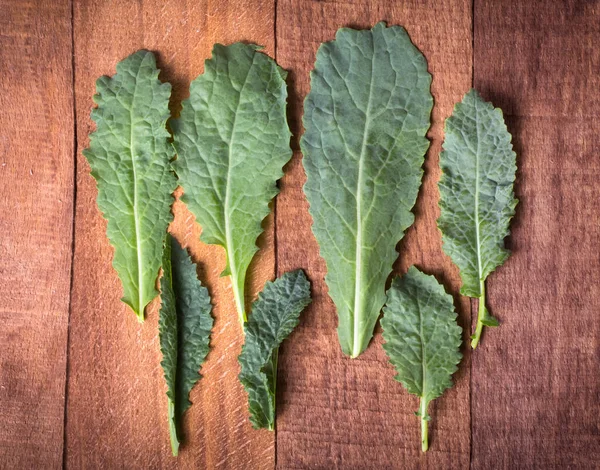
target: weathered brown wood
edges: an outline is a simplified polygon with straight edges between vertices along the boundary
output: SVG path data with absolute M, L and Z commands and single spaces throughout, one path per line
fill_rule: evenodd
M 81 150 L 88 145 L 88 134 L 94 127 L 89 118 L 95 79 L 102 74 L 114 74 L 116 62 L 138 49 L 145 48 L 158 52 L 161 79 L 173 83 L 172 111 L 178 113 L 182 99 L 187 96 L 190 81 L 201 72 L 215 42 L 228 43 L 245 40 L 265 45 L 268 54 L 274 52 L 274 5 L 273 0 L 176 2 L 151 1 L 142 3 L 87 0 L 75 4 L 75 82 L 78 130 L 78 188 L 69 383 L 66 454 L 67 468 L 206 468 L 257 469 L 274 467 L 274 433 L 253 430 L 247 418 L 247 398 L 237 378 L 239 367 L 236 359 L 241 348 L 242 334 L 235 311 L 229 278 L 218 278 L 225 265 L 224 251 L 218 247 L 208 247 L 197 240 L 201 230 L 182 204 L 175 205 L 176 220 L 172 229 L 178 238 L 188 246 L 199 264 L 201 277 L 212 293 L 216 320 L 211 343 L 212 350 L 202 370 L 204 377 L 192 392 L 191 399 L 195 404 L 184 417 L 186 442 L 177 460 L 170 452 L 165 389 L 157 333 L 157 301 L 148 311 L 148 318 L 142 326 L 120 300 L 121 286 L 111 264 L 112 250 L 105 236 L 105 224 L 96 206 L 96 188 Z M 252 268 L 250 293 L 255 293 L 274 272 L 274 250 L 271 224 L 267 224 L 268 236 L 261 240 L 262 251 Z
M 520 200 L 509 243 L 514 255 L 488 281 L 489 305 L 502 324 L 500 328 L 488 331 L 479 350 L 473 355 L 472 384 L 473 468 L 538 468 L 542 469 L 597 468 L 600 463 L 600 381 L 599 262 L 600 230 L 600 166 L 598 137 L 600 133 L 600 48 L 600 5 L 596 2 L 555 2 L 551 1 L 515 2 L 475 2 L 474 82 L 486 98 L 504 109 L 518 156 L 519 167 L 517 193 Z
M 443 120 L 470 85 L 472 64 L 476 88 L 504 109 L 520 161 L 517 194 L 521 201 L 509 240 L 513 255 L 488 281 L 489 306 L 502 322 L 501 328 L 487 331 L 479 349 L 462 363 L 456 386 L 432 408 L 431 449 L 424 457 L 419 451 L 415 401 L 396 382 L 380 346 L 380 334 L 365 354 L 354 361 L 341 355 L 337 339 L 335 310 L 326 292 L 324 263 L 319 257 L 301 187 L 305 180 L 298 149 L 284 179 L 276 210 L 278 273 L 304 266 L 313 281 L 314 303 L 281 351 L 278 391 L 277 464 L 279 468 L 489 468 L 596 468 L 600 459 L 599 309 L 600 179 L 599 6 L 593 2 L 516 1 L 474 2 L 474 52 L 471 48 L 471 2 L 466 0 L 393 2 L 278 0 L 276 51 L 273 1 L 128 2 L 87 0 L 74 3 L 78 182 L 66 431 L 63 427 L 73 203 L 73 99 L 70 1 L 0 2 L 0 229 L 0 469 L 61 468 L 64 430 L 67 468 L 273 468 L 276 449 L 272 433 L 252 431 L 247 420 L 246 397 L 237 380 L 237 357 L 242 340 L 227 279 L 218 278 L 224 264 L 223 250 L 198 243 L 199 226 L 179 202 L 173 232 L 189 246 L 217 305 L 212 351 L 203 370 L 205 377 L 192 394 L 193 405 L 185 420 L 186 442 L 177 461 L 170 456 L 163 380 L 157 336 L 157 303 L 143 326 L 119 300 L 122 288 L 111 266 L 112 253 L 95 202 L 96 190 L 81 150 L 87 146 L 95 78 L 114 73 L 116 62 L 141 47 L 157 50 L 163 79 L 174 83 L 173 112 L 177 112 L 191 80 L 200 73 L 213 43 L 243 39 L 264 44 L 290 73 L 290 118 L 295 135 L 301 134 L 300 117 L 318 44 L 333 37 L 338 26 L 370 27 L 378 20 L 404 25 L 429 62 L 436 102 L 424 183 L 416 208 L 416 222 L 401 245 L 397 273 L 414 263 L 438 277 L 456 297 L 463 326 L 469 324 L 469 301 L 457 298 L 458 273 L 442 252 L 436 227 L 438 163 Z M 273 232 L 269 221 L 262 252 L 253 268 L 251 292 L 256 293 L 274 272 Z
M 296 152 L 283 180 L 276 212 L 277 268 L 279 273 L 298 267 L 306 268 L 313 283 L 313 304 L 304 314 L 301 324 L 281 350 L 278 391 L 277 460 L 279 468 L 465 468 L 469 465 L 470 451 L 469 360 L 468 354 L 455 378 L 457 385 L 432 406 L 431 449 L 425 456 L 421 454 L 418 422 L 414 415 L 418 405 L 393 378 L 394 374 L 380 345 L 381 339 L 379 334 L 366 352 L 354 361 L 342 355 L 337 339 L 335 310 L 324 283 L 325 263 L 318 255 L 318 247 L 310 229 L 312 223 L 302 191 L 305 178 L 295 140 Z M 301 132 L 302 101 L 309 89 L 309 72 L 313 66 L 316 50 L 321 42 L 333 39 L 336 31 L 341 26 L 370 27 L 380 20 L 403 25 L 427 58 L 433 78 L 432 89 L 435 101 L 430 134 L 432 144 L 426 160 L 424 181 L 415 211 L 416 221 L 399 247 L 401 253 L 395 272 L 405 272 L 412 263 L 438 277 L 453 294 L 457 294 L 459 283 L 457 270 L 441 251 L 441 241 L 435 222 L 439 212 L 437 206 L 438 157 L 441 146 L 443 119 L 451 113 L 452 105 L 471 87 L 471 1 L 457 0 L 445 2 L 390 2 L 379 0 L 368 2 L 324 2 L 279 0 L 277 15 L 277 60 L 285 68 L 291 70 L 291 84 L 296 95 L 290 102 L 292 130 L 298 136 Z M 470 317 L 469 301 L 457 299 L 462 325 L 468 325 Z
M 8 469 L 61 468 L 63 448 L 64 401 L 72 235 L 74 141 L 72 87 L 70 1 L 57 0 L 31 3 L 26 1 L 0 2 L 0 110 L 0 291 L 0 467 Z

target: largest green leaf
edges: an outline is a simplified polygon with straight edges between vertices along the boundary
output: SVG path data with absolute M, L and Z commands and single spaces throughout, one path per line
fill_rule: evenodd
M 286 119 L 286 105 L 287 93 L 284 71 L 269 57 L 257 51 L 258 46 L 238 43 L 229 46 L 215 44 L 212 58 L 206 61 L 204 73 L 191 83 L 190 99 L 184 101 L 180 119 L 172 123 L 178 157 L 174 164 L 184 190 L 183 199 L 203 227 L 201 238 L 205 243 L 223 245 L 227 254 L 227 267 L 222 275 L 231 275 L 234 296 L 242 324 L 246 319 L 244 305 L 244 286 L 247 269 L 257 248 L 256 241 L 262 230 L 261 223 L 269 212 L 268 202 L 278 193 L 276 182 L 283 174 L 282 167 L 290 158 L 292 153 L 289 145 L 290 133 Z
M 174 154 L 165 125 L 169 114 L 168 104 L 171 90 L 170 84 L 160 82 L 154 56 L 151 52 L 140 50 L 117 64 L 117 74 L 111 78 L 104 76 L 97 80 L 94 100 L 99 106 L 92 111 L 92 119 L 96 122 L 97 130 L 90 137 L 90 147 L 83 152 L 92 168 L 92 175 L 97 181 L 98 193 L 97 204 L 107 220 L 107 236 L 115 249 L 113 264 L 122 282 L 124 293 L 123 299 L 143 321 L 145 307 L 157 294 L 155 284 L 160 266 L 167 226 L 172 219 L 170 208 L 172 201 L 172 193 L 176 187 L 176 179 L 171 170 L 170 161 Z
M 439 182 L 441 215 L 438 220 L 438 226 L 442 233 L 444 250 L 458 266 L 463 283 L 461 293 L 468 296 L 479 298 L 478 321 L 472 344 L 475 349 L 480 339 L 483 326 L 494 326 L 498 324 L 496 319 L 490 315 L 485 305 L 485 281 L 488 275 L 504 262 L 510 253 L 504 246 L 504 239 L 509 233 L 509 225 L 517 203 L 513 190 L 516 170 L 516 155 L 512 148 L 511 137 L 504 122 L 502 111 L 482 99 L 476 90 L 471 90 L 455 107 L 452 116 L 447 119 L 445 125 L 445 138 L 440 159 L 442 174 Z
M 431 79 L 425 58 L 411 42 L 405 30 L 400 27 L 388 27 L 379 22 L 372 30 L 360 31 L 344 28 L 337 32 L 335 41 L 324 43 L 318 50 L 315 68 L 311 74 L 311 90 L 305 102 L 303 123 L 306 130 L 301 141 L 307 180 L 304 188 L 313 218 L 313 231 L 328 269 L 326 277 L 329 293 L 337 308 L 339 320 L 338 335 L 344 353 L 356 357 L 367 347 L 385 298 L 385 283 L 397 254 L 394 248 L 414 219 L 411 209 L 415 203 L 422 174 L 421 168 L 429 143 L 425 136 L 429 127 L 433 100 L 430 90 Z

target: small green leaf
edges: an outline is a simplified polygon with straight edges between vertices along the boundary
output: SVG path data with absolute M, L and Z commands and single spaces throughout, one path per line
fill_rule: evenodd
M 427 70 L 427 62 L 401 26 L 388 27 L 379 22 L 373 29 L 360 31 L 344 28 L 338 30 L 335 40 L 320 45 L 311 79 L 311 90 L 305 101 L 303 122 L 306 130 L 301 142 L 307 181 L 304 187 L 313 220 L 312 230 L 319 244 L 320 252 L 327 264 L 326 282 L 339 317 L 338 335 L 343 352 L 352 357 L 358 356 L 368 345 L 385 299 L 385 284 L 397 255 L 395 247 L 415 218 L 411 210 L 416 200 L 421 180 L 424 157 L 429 145 L 426 135 L 429 128 L 433 99 L 430 91 L 431 77 Z
M 262 232 L 261 222 L 269 213 L 268 202 L 278 194 L 276 182 L 283 175 L 282 168 L 292 155 L 289 143 L 291 134 L 286 121 L 286 107 L 287 91 L 284 72 L 266 55 L 257 51 L 258 46 L 239 43 L 229 46 L 215 44 L 212 58 L 206 61 L 204 73 L 191 83 L 190 99 L 184 101 L 180 119 L 173 121 L 172 125 L 178 157 L 174 165 L 185 192 L 182 198 L 202 227 L 201 239 L 206 243 L 224 246 L 227 256 L 227 266 L 222 275 L 231 275 L 234 296 L 241 323 L 246 320 L 244 288 L 247 269 L 257 249 L 256 240 Z
M 484 306 L 482 312 L 479 312 L 479 321 L 485 326 L 491 327 L 495 327 L 499 325 L 499 324 L 498 320 L 494 317 L 490 315 L 488 309 Z
M 422 450 L 426 451 L 428 447 L 427 428 L 426 422 L 430 419 L 427 410 L 429 403 L 452 386 L 451 376 L 456 370 L 462 356 L 459 350 L 461 342 L 461 330 L 456 321 L 457 316 L 453 304 L 452 298 L 434 278 L 419 271 L 412 266 L 403 278 L 395 278 L 388 293 L 388 298 L 381 323 L 384 341 L 383 347 L 397 372 L 396 378 L 410 393 L 420 397 L 421 403 L 417 416 L 421 417 L 422 437 Z
M 245 343 L 238 359 L 241 366 L 240 380 L 248 394 L 250 419 L 255 428 L 267 428 L 273 431 L 275 422 L 275 391 L 277 367 L 277 357 L 278 347 L 298 324 L 300 313 L 311 302 L 310 293 L 310 283 L 301 269 L 284 274 L 273 282 L 267 282 L 264 289 L 252 306 L 252 312 L 246 325 Z
M 447 119 L 445 125 L 445 138 L 440 159 L 442 174 L 439 184 L 441 214 L 437 224 L 442 233 L 444 251 L 459 268 L 463 284 L 460 293 L 479 299 L 479 312 L 476 330 L 472 344 L 474 349 L 479 342 L 483 326 L 497 326 L 499 321 L 490 315 L 485 305 L 485 281 L 488 275 L 504 262 L 510 254 L 504 245 L 504 238 L 509 235 L 509 225 L 518 201 L 514 196 L 513 186 L 516 172 L 516 155 L 512 147 L 511 138 L 504 121 L 502 111 L 482 99 L 476 90 L 471 90 L 455 107 L 452 116 Z
M 161 349 L 163 356 L 162 365 L 168 388 L 167 392 L 169 407 L 169 422 L 173 455 L 178 455 L 179 441 L 178 435 L 183 414 L 191 405 L 188 394 L 201 377 L 199 370 L 209 351 L 209 343 L 213 320 L 211 313 L 212 308 L 208 291 L 197 278 L 196 267 L 187 253 L 172 236 L 168 235 L 164 252 L 163 267 L 163 275 L 161 279 L 161 305 L 159 321 L 159 333 Z
M 141 50 L 126 58 L 117 65 L 117 74 L 112 77 L 100 77 L 96 83 L 97 94 L 93 97 L 98 106 L 90 114 L 98 129 L 90 135 L 90 147 L 83 152 L 92 169 L 91 175 L 97 180 L 98 194 L 97 203 L 107 221 L 107 236 L 115 249 L 113 265 L 122 283 L 124 292 L 123 302 L 130 306 L 142 322 L 144 318 L 144 309 L 157 294 L 155 286 L 160 267 L 167 226 L 173 218 L 169 208 L 173 202 L 172 193 L 178 184 L 169 163 L 175 152 L 168 140 L 170 136 L 165 127 L 169 112 L 168 106 L 171 90 L 170 84 L 159 82 L 154 54 Z

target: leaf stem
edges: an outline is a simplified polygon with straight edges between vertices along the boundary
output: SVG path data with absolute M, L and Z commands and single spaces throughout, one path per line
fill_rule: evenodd
M 271 362 L 273 382 L 272 386 L 273 394 L 272 398 L 273 416 L 273 424 L 268 427 L 269 431 L 274 431 L 275 426 L 276 406 L 276 393 L 277 375 L 278 359 L 278 355 L 279 347 L 276 347 L 273 351 L 271 358 Z
M 421 436 L 422 452 L 426 452 L 428 449 L 428 436 L 427 403 L 425 397 L 420 397 L 420 406 L 419 413 L 421 424 Z
M 174 403 L 170 398 L 168 401 L 169 429 L 171 446 L 173 456 L 177 456 L 178 454 L 179 443 L 178 439 L 175 418 L 175 408 Z
M 238 286 L 237 281 L 233 268 L 231 268 L 232 272 L 231 278 L 232 282 L 232 286 L 236 308 L 238 315 L 239 320 L 244 332 L 244 326 L 247 321 L 247 317 L 245 311 L 244 299 L 243 299 Z
M 471 346 L 474 350 L 478 345 L 480 341 L 484 325 L 483 321 L 485 317 L 485 285 L 484 281 L 480 281 L 480 291 L 477 322 L 475 333 L 472 337 Z

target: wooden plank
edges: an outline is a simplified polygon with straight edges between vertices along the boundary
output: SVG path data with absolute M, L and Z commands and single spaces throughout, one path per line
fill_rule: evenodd
M 34 2 L 20 1 L 0 2 L 0 61 L 2 68 L 0 79 L 0 230 L 0 346 L 0 468 L 60 468 L 62 463 L 66 358 L 72 242 L 74 139 L 72 90 L 70 1 L 64 0 Z
M 140 47 L 158 51 L 161 79 L 173 83 L 172 112 L 179 113 L 181 100 L 187 96 L 190 81 L 203 71 L 204 60 L 209 57 L 213 43 L 245 40 L 264 44 L 268 53 L 274 52 L 274 5 L 272 0 L 178 2 L 147 1 L 142 3 L 86 0 L 75 4 L 75 58 L 78 135 L 78 187 L 69 388 L 67 430 L 67 468 L 272 468 L 274 464 L 274 435 L 266 431 L 253 431 L 247 417 L 247 396 L 239 384 L 237 356 L 241 348 L 242 338 L 228 278 L 218 278 L 225 265 L 224 251 L 217 247 L 208 247 L 198 241 L 199 227 L 181 203 L 177 205 L 174 232 L 191 250 L 200 267 L 200 277 L 212 293 L 216 319 L 212 340 L 212 350 L 202 371 L 204 377 L 192 393 L 193 406 L 186 415 L 184 426 L 187 439 L 177 460 L 171 456 L 167 423 L 166 388 L 159 363 L 161 359 L 157 335 L 157 302 L 150 308 L 147 321 L 141 326 L 133 314 L 120 302 L 121 286 L 111 266 L 112 251 L 105 235 L 105 224 L 95 204 L 96 188 L 81 150 L 88 145 L 88 134 L 94 127 L 89 118 L 95 79 L 102 74 L 114 74 L 116 63 Z M 267 223 L 269 235 L 260 242 L 263 249 L 252 270 L 250 291 L 255 294 L 259 286 L 274 274 L 274 254 L 272 230 Z
M 312 223 L 302 191 L 305 178 L 296 140 L 294 161 L 288 165 L 276 209 L 277 269 L 279 273 L 298 267 L 306 269 L 313 283 L 313 304 L 304 315 L 301 324 L 281 350 L 278 391 L 277 462 L 281 469 L 306 468 L 466 468 L 470 457 L 469 359 L 467 355 L 456 378 L 457 386 L 432 406 L 431 449 L 425 456 L 421 454 L 418 422 L 413 413 L 418 407 L 417 400 L 409 396 L 393 378 L 394 374 L 380 345 L 380 333 L 363 356 L 353 360 L 342 355 L 337 338 L 335 309 L 328 296 L 324 281 L 325 263 L 318 255 L 318 247 L 310 229 Z M 433 125 L 429 134 L 432 144 L 426 160 L 424 182 L 415 211 L 416 221 L 400 246 L 401 255 L 395 272 L 405 272 L 412 263 L 439 278 L 456 297 L 460 281 L 457 271 L 441 250 L 441 240 L 435 224 L 439 212 L 437 205 L 438 156 L 441 146 L 443 119 L 451 113 L 454 104 L 471 86 L 471 1 L 455 0 L 442 3 L 430 1 L 389 2 L 377 0 L 371 2 L 305 1 L 279 0 L 277 15 L 277 58 L 280 65 L 291 71 L 290 81 L 296 95 L 290 100 L 292 130 L 296 136 L 301 133 L 302 100 L 309 90 L 309 72 L 313 66 L 316 50 L 321 42 L 333 39 L 336 31 L 341 26 L 370 27 L 379 20 L 405 26 L 411 37 L 427 58 L 433 78 L 432 88 L 436 103 L 432 118 Z M 457 298 L 462 326 L 470 322 L 469 302 Z
M 600 300 L 598 247 L 600 243 L 600 185 L 599 137 L 600 133 L 600 48 L 600 6 L 595 2 L 565 2 L 558 5 L 550 0 L 530 2 L 475 2 L 474 81 L 485 97 L 504 109 L 518 156 L 519 170 L 517 193 L 520 200 L 509 243 L 514 255 L 489 281 L 489 305 L 502 324 L 500 328 L 489 332 L 473 358 L 472 380 L 473 468 L 597 468 L 600 461 L 600 431 L 598 426 L 600 388 L 598 360 L 600 349 Z

